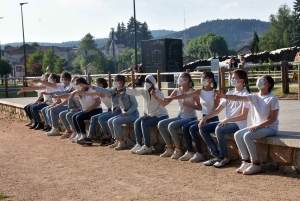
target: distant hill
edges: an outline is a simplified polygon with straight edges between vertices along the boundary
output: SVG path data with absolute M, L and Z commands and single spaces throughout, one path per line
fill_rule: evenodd
M 175 33 L 176 31 L 161 29 L 163 30 L 155 30 L 151 31 L 153 38 L 156 38 L 171 34 Z
M 227 19 L 223 20 L 219 20 L 207 21 L 196 26 L 191 27 L 186 30 L 186 40 L 192 39 L 206 34 L 206 33 L 211 32 L 223 36 L 227 43 L 229 48 L 237 49 L 242 46 L 248 44 L 252 41 L 253 37 L 253 32 L 257 30 L 259 37 L 266 33 L 270 26 L 270 22 L 264 22 L 259 20 L 251 19 Z M 174 33 L 162 36 L 168 38 L 178 38 L 183 39 L 184 31 L 179 31 Z

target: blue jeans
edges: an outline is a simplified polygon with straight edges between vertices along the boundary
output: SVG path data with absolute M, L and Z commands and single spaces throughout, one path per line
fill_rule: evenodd
M 235 140 L 238 147 L 241 153 L 242 157 L 242 159 L 246 159 L 249 158 L 249 153 L 250 155 L 251 161 L 255 161 L 258 159 L 257 154 L 256 146 L 254 140 L 269 136 L 273 136 L 277 134 L 277 131 L 271 128 L 267 127 L 259 129 L 253 132 L 250 132 L 249 129 L 251 127 L 247 127 L 236 132 L 234 135 Z
M 144 136 L 144 144 L 148 147 L 152 146 L 151 145 L 150 138 L 150 127 L 155 126 L 157 125 L 159 121 L 169 118 L 168 114 L 159 118 L 154 116 L 155 117 L 151 117 L 144 121 L 141 120 L 146 116 L 146 115 L 137 119 L 134 124 L 134 130 L 136 138 L 136 142 L 140 145 L 142 145 L 142 139 Z
M 219 123 L 219 121 L 215 121 L 217 122 L 212 122 L 207 124 L 200 129 L 200 134 L 208 147 L 212 156 L 217 157 L 226 157 L 228 156 L 227 151 L 226 138 L 226 134 L 234 133 L 235 132 L 239 130 L 239 128 L 237 124 L 233 122 L 228 123 L 224 126 L 217 126 Z M 215 133 L 216 135 L 217 140 L 218 144 L 218 149 L 217 147 L 210 133 Z
M 72 116 L 72 119 L 74 123 L 75 129 L 77 132 L 85 135 L 86 133 L 85 125 L 84 120 L 89 120 L 91 117 L 100 113 L 102 113 L 102 108 L 98 108 L 91 110 L 92 111 L 86 113 L 82 112 L 79 112 Z
M 110 110 L 112 109 L 108 108 L 108 112 L 101 113 L 96 115 L 92 116 L 90 120 L 90 124 L 88 133 L 89 135 L 93 135 L 96 125 L 97 121 L 101 118 L 100 117 L 105 115 L 107 116 L 111 116 L 111 113 L 108 113 L 112 111 Z M 104 130 L 103 133 L 106 134 L 108 133 L 107 124 L 105 121 L 106 129 L 107 133 L 104 133 Z
M 64 110 L 66 111 L 63 111 L 59 113 L 59 117 L 61 120 L 65 128 L 71 127 L 72 130 L 75 130 L 74 121 L 73 123 L 72 116 L 80 112 L 82 111 L 69 112 L 71 111 L 68 110 Z
M 44 107 L 41 111 L 44 118 L 45 122 L 46 125 L 50 125 L 51 123 L 49 118 L 48 117 L 48 111 L 49 109 L 47 105 L 46 107 Z
M 39 115 L 39 110 L 41 110 L 47 106 L 49 105 L 46 104 L 36 104 L 31 107 L 31 111 L 33 118 L 35 122 L 41 122 L 40 113 Z
M 29 104 L 24 107 L 24 110 L 26 114 L 30 120 L 34 120 L 33 117 L 32 113 L 31 112 L 31 107 L 38 104 L 35 103 L 33 104 Z
M 178 134 L 177 130 L 183 126 L 185 124 L 191 121 L 195 121 L 197 119 L 195 118 L 186 118 L 176 117 L 174 118 L 166 119 L 159 122 L 158 124 L 158 128 L 167 145 L 168 145 L 172 144 L 171 140 L 171 136 L 175 144 L 176 145 L 180 145 L 179 135 Z
M 59 126 L 58 121 L 59 113 L 68 109 L 68 107 L 66 106 L 61 106 L 57 107 L 53 109 L 48 110 L 48 113 L 50 113 L 51 120 L 51 124 L 53 127 L 57 127 Z
M 122 124 L 126 124 L 132 122 L 134 122 L 138 117 L 139 119 L 139 113 L 137 109 L 136 111 L 131 114 L 132 115 L 126 116 L 119 116 L 121 115 L 115 116 L 113 117 L 108 120 L 108 125 L 112 134 L 113 138 L 121 137 L 123 136 L 123 132 L 121 126 Z
M 195 121 L 193 121 L 186 124 L 182 127 L 182 131 L 186 146 L 188 152 L 193 152 L 192 144 L 192 140 L 194 141 L 196 152 L 200 153 L 202 152 L 201 147 L 199 131 L 198 125 L 199 121 L 197 120 Z M 206 123 L 207 123 L 220 120 L 219 119 L 218 116 L 216 116 L 212 118 L 207 120 Z M 203 116 L 205 116 L 204 114 Z

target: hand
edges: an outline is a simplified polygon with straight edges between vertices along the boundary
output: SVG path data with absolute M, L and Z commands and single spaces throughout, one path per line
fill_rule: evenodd
M 216 93 L 215 94 L 215 99 L 226 98 L 226 95 L 224 94 L 222 94 L 218 92 Z
M 87 109 L 83 111 L 83 113 L 87 113 L 90 112 L 90 109 Z
M 50 108 L 49 106 L 50 111 L 51 110 L 52 110 L 56 108 L 57 108 L 57 106 L 53 106 L 53 107 Z
M 198 126 L 199 129 L 206 124 L 206 118 L 205 117 L 203 118 L 199 121 Z
M 16 94 L 18 95 L 24 92 L 25 90 L 25 88 L 21 88 L 21 90 Z
M 39 94 L 44 95 L 45 95 L 46 92 L 42 92 Z
M 120 115 L 121 117 L 128 116 L 126 113 L 124 113 Z
M 69 97 L 71 98 L 75 98 L 74 97 L 77 93 L 77 91 L 72 91 L 74 92 L 71 92 Z
M 252 126 L 254 127 L 250 127 L 249 130 L 250 132 L 254 132 L 260 129 L 260 126 Z
M 79 110 L 79 108 L 73 108 L 75 109 L 71 109 L 70 112 L 75 112 Z
M 150 118 L 149 114 L 148 116 L 146 116 L 142 119 L 142 123 L 143 122 Z
M 37 104 L 42 105 L 40 104 L 45 104 L 47 102 L 40 102 Z
M 226 126 L 224 125 L 228 124 L 228 120 L 226 119 L 222 120 L 224 121 L 219 122 L 218 126 Z
M 154 89 L 152 89 L 150 93 L 152 97 L 157 97 L 156 93 Z

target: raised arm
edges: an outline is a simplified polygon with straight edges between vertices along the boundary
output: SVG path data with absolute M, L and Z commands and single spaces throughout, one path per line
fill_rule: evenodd
M 125 89 L 127 94 L 135 96 L 139 96 L 143 94 L 141 93 L 145 90 L 143 89 L 137 89 L 127 88 Z
M 57 83 L 51 83 L 47 81 L 39 80 L 38 79 L 39 82 L 46 86 L 51 88 L 58 89 L 57 85 L 55 84 Z
M 201 89 L 198 89 L 192 92 L 187 94 L 183 94 L 178 96 L 173 96 L 172 99 L 182 99 L 189 98 L 193 97 L 200 96 Z
M 164 106 L 168 105 L 171 101 L 168 102 L 163 100 L 159 98 L 158 97 L 156 94 L 155 90 L 151 90 L 151 95 L 160 105 Z M 175 96 L 176 93 L 177 95 L 177 90 L 179 89 L 175 89 L 170 96 L 171 98 Z
M 246 102 L 250 102 L 249 99 L 245 96 L 230 95 L 222 94 L 218 92 L 217 94 L 216 92 L 216 98 L 223 98 L 228 100 L 237 101 Z
M 38 90 L 42 90 L 46 89 L 46 86 L 36 86 L 32 87 L 27 87 L 21 88 L 21 90 L 16 94 L 19 94 L 25 92 L 30 92 Z

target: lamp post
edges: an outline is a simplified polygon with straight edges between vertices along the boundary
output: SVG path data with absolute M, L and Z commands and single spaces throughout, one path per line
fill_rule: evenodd
M 27 77 L 27 73 L 26 62 L 26 56 L 25 43 L 24 28 L 23 17 L 22 6 L 25 4 L 29 4 L 26 2 L 24 3 L 20 3 L 21 7 L 21 11 L 22 23 L 23 39 L 23 43 L 24 55 L 24 66 L 25 70 L 24 68 L 25 73 L 25 77 Z
M 135 0 L 133 0 L 134 12 L 134 26 L 135 34 L 134 39 L 135 53 L 135 67 L 137 67 L 137 34 L 136 23 L 136 19 L 135 4 Z
M 0 61 L 2 57 L 1 44 L 0 42 L 0 44 Z M 3 17 L 0 17 L 0 19 L 3 19 Z

